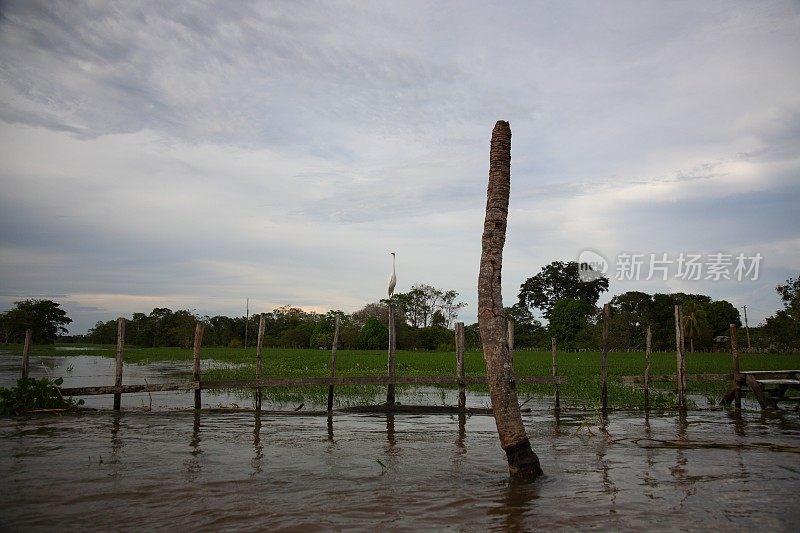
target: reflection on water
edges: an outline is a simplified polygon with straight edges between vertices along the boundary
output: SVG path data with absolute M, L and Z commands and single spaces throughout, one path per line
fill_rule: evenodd
M 603 419 L 594 413 L 562 411 L 557 419 L 548 411 L 525 413 L 526 427 L 547 474 L 532 484 L 510 483 L 492 417 L 457 415 L 389 415 L 281 416 L 255 412 L 239 413 L 180 412 L 176 413 L 110 412 L 0 419 L 0 478 L 4 480 L 0 529 L 51 530 L 56 523 L 60 529 L 300 529 L 449 529 L 525 531 L 546 525 L 553 529 L 709 529 L 722 527 L 794 530 L 800 514 L 793 500 L 800 482 L 800 423 L 795 413 L 764 417 L 756 413 L 705 412 L 643 416 L 641 412 L 613 412 Z

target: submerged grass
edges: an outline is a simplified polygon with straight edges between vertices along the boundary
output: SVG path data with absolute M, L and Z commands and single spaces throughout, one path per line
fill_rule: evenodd
M 567 378 L 569 383 L 560 386 L 562 402 L 565 406 L 593 409 L 600 406 L 600 373 L 601 353 L 595 352 L 557 352 L 558 374 Z M 265 377 L 308 377 L 329 375 L 330 352 L 326 350 L 265 348 L 263 354 Z M 609 402 L 613 407 L 640 408 L 644 406 L 643 388 L 623 384 L 619 378 L 625 375 L 642 375 L 644 371 L 644 352 L 609 353 Z M 204 347 L 201 357 L 231 364 L 204 370 L 204 381 L 255 379 L 255 348 L 235 349 L 216 347 Z M 454 375 L 456 370 L 455 354 L 451 352 L 429 352 L 397 351 L 397 370 L 399 375 Z M 386 374 L 386 351 L 367 351 L 339 350 L 337 354 L 337 376 L 371 376 Z M 192 350 L 177 348 L 144 348 L 126 347 L 125 362 L 144 364 L 159 361 L 192 361 Z M 800 354 L 741 354 L 741 370 L 772 370 L 800 368 Z M 302 402 L 324 404 L 328 387 L 264 388 L 265 399 L 281 403 Z M 687 373 L 726 373 L 731 371 L 731 355 L 726 353 L 687 353 L 686 358 Z M 522 376 L 546 376 L 551 374 L 551 352 L 518 350 L 515 354 L 515 372 Z M 383 393 L 383 388 L 376 386 L 337 386 L 336 391 L 338 405 L 352 405 L 372 402 Z M 728 382 L 688 382 L 688 394 L 707 397 L 709 403 L 717 403 L 729 386 Z M 653 383 L 651 391 L 651 407 L 668 408 L 675 405 L 674 383 Z M 652 375 L 675 374 L 675 352 L 657 352 L 652 355 Z M 465 354 L 465 368 L 467 375 L 478 376 L 485 374 L 485 365 L 481 351 L 470 351 Z M 519 397 L 552 397 L 555 389 L 550 385 L 519 385 Z M 33 355 L 79 355 L 81 351 L 60 351 L 51 346 L 35 346 Z M 84 353 L 114 357 L 114 346 L 92 346 L 108 350 L 91 350 Z M 8 351 L 20 353 L 22 346 L 8 345 Z M 487 391 L 486 386 L 470 386 L 468 390 Z

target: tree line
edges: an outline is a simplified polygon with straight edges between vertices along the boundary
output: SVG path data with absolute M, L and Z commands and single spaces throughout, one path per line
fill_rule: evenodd
M 352 313 L 332 310 L 322 314 L 287 305 L 265 313 L 265 346 L 293 348 L 329 348 L 333 341 L 335 320 L 338 315 L 340 323 L 339 347 L 346 349 L 386 349 L 388 345 L 388 308 L 385 301 L 371 303 Z M 195 323 L 200 320 L 205 326 L 203 345 L 238 347 L 255 345 L 260 315 L 247 317 L 201 316 L 186 310 L 173 311 L 167 308 L 155 308 L 148 314 L 134 312 L 126 327 L 126 343 L 144 347 L 176 346 L 189 348 L 193 342 Z M 466 303 L 458 302 L 458 291 L 439 289 L 430 285 L 420 283 L 414 285 L 409 292 L 395 294 L 392 301 L 397 307 L 397 349 L 420 350 L 451 349 L 453 344 L 452 326 Z M 116 320 L 98 323 L 85 335 L 88 342 L 106 344 L 116 342 Z
M 555 337 L 561 350 L 596 350 L 600 345 L 602 324 L 601 309 L 596 305 L 601 293 L 608 290 L 608 279 L 600 275 L 591 281 L 581 281 L 577 263 L 552 262 L 521 285 L 517 303 L 504 311 L 515 324 L 515 347 L 525 349 L 549 350 L 550 337 Z M 646 328 L 651 326 L 654 350 L 674 350 L 674 304 L 682 305 L 686 341 L 690 350 L 727 350 L 729 324 L 742 325 L 738 309 L 729 302 L 700 294 L 650 294 L 630 290 L 610 300 L 609 348 L 613 350 L 643 350 Z M 265 314 L 265 346 L 303 348 L 329 348 L 332 343 L 335 317 L 340 319 L 339 347 L 346 349 L 385 349 L 388 345 L 388 309 L 386 300 L 369 304 L 351 314 L 334 309 L 322 314 L 305 311 L 297 307 L 283 306 Z M 255 346 L 259 317 L 200 316 L 190 311 L 155 308 L 149 313 L 133 313 L 126 328 L 126 344 L 146 347 L 176 346 L 191 348 L 196 321 L 205 323 L 204 345 L 236 347 Z M 453 324 L 466 304 L 459 301 L 457 291 L 440 289 L 421 283 L 413 286 L 409 292 L 396 294 L 391 298 L 397 309 L 397 348 L 407 350 L 453 350 Z M 113 344 L 116 340 L 116 320 L 99 322 L 85 335 L 65 336 L 66 328 L 72 321 L 55 301 L 30 299 L 16 302 L 13 309 L 0 314 L 0 338 L 3 342 L 22 343 L 26 329 L 34 330 L 34 343 L 51 343 L 57 340 Z M 800 351 L 800 279 L 798 275 L 775 288 L 785 306 L 759 326 L 750 328 L 752 346 L 759 351 Z M 477 322 L 465 327 L 467 349 L 481 349 L 480 333 Z M 533 315 L 536 310 L 549 322 L 545 325 Z

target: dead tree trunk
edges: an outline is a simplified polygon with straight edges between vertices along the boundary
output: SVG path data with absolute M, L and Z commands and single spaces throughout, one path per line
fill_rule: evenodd
M 501 285 L 502 255 L 506 233 L 510 187 L 511 131 L 508 122 L 498 120 L 492 133 L 489 178 L 478 287 L 478 317 L 488 378 L 490 394 L 501 446 L 506 453 L 511 476 L 524 479 L 532 479 L 542 474 L 539 459 L 532 449 L 524 428 L 519 407 L 508 340 L 508 322 L 503 313 Z

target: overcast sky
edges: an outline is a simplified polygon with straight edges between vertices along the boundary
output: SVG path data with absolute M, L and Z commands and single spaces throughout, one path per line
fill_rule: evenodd
M 774 286 L 800 273 L 800 8 L 797 2 L 361 2 L 25 2 L 0 2 L 0 310 L 25 297 L 58 300 L 75 321 L 69 331 L 83 333 L 97 321 L 163 306 L 206 314 L 243 315 L 246 297 L 253 313 L 288 304 L 322 312 L 332 308 L 353 311 L 384 296 L 393 251 L 397 252 L 398 292 L 418 282 L 458 291 L 469 305 L 460 318 L 474 322 L 490 134 L 496 120 L 509 120 L 513 132 L 511 205 L 503 276 L 505 305 L 514 304 L 521 283 L 553 260 L 573 261 L 587 247 L 610 259 L 611 288 L 600 302 L 627 290 L 699 292 L 747 306 L 753 324 L 781 308 Z M 682 252 L 763 255 L 757 280 L 616 280 L 614 258 L 623 252 L 667 254 L 674 259 Z

